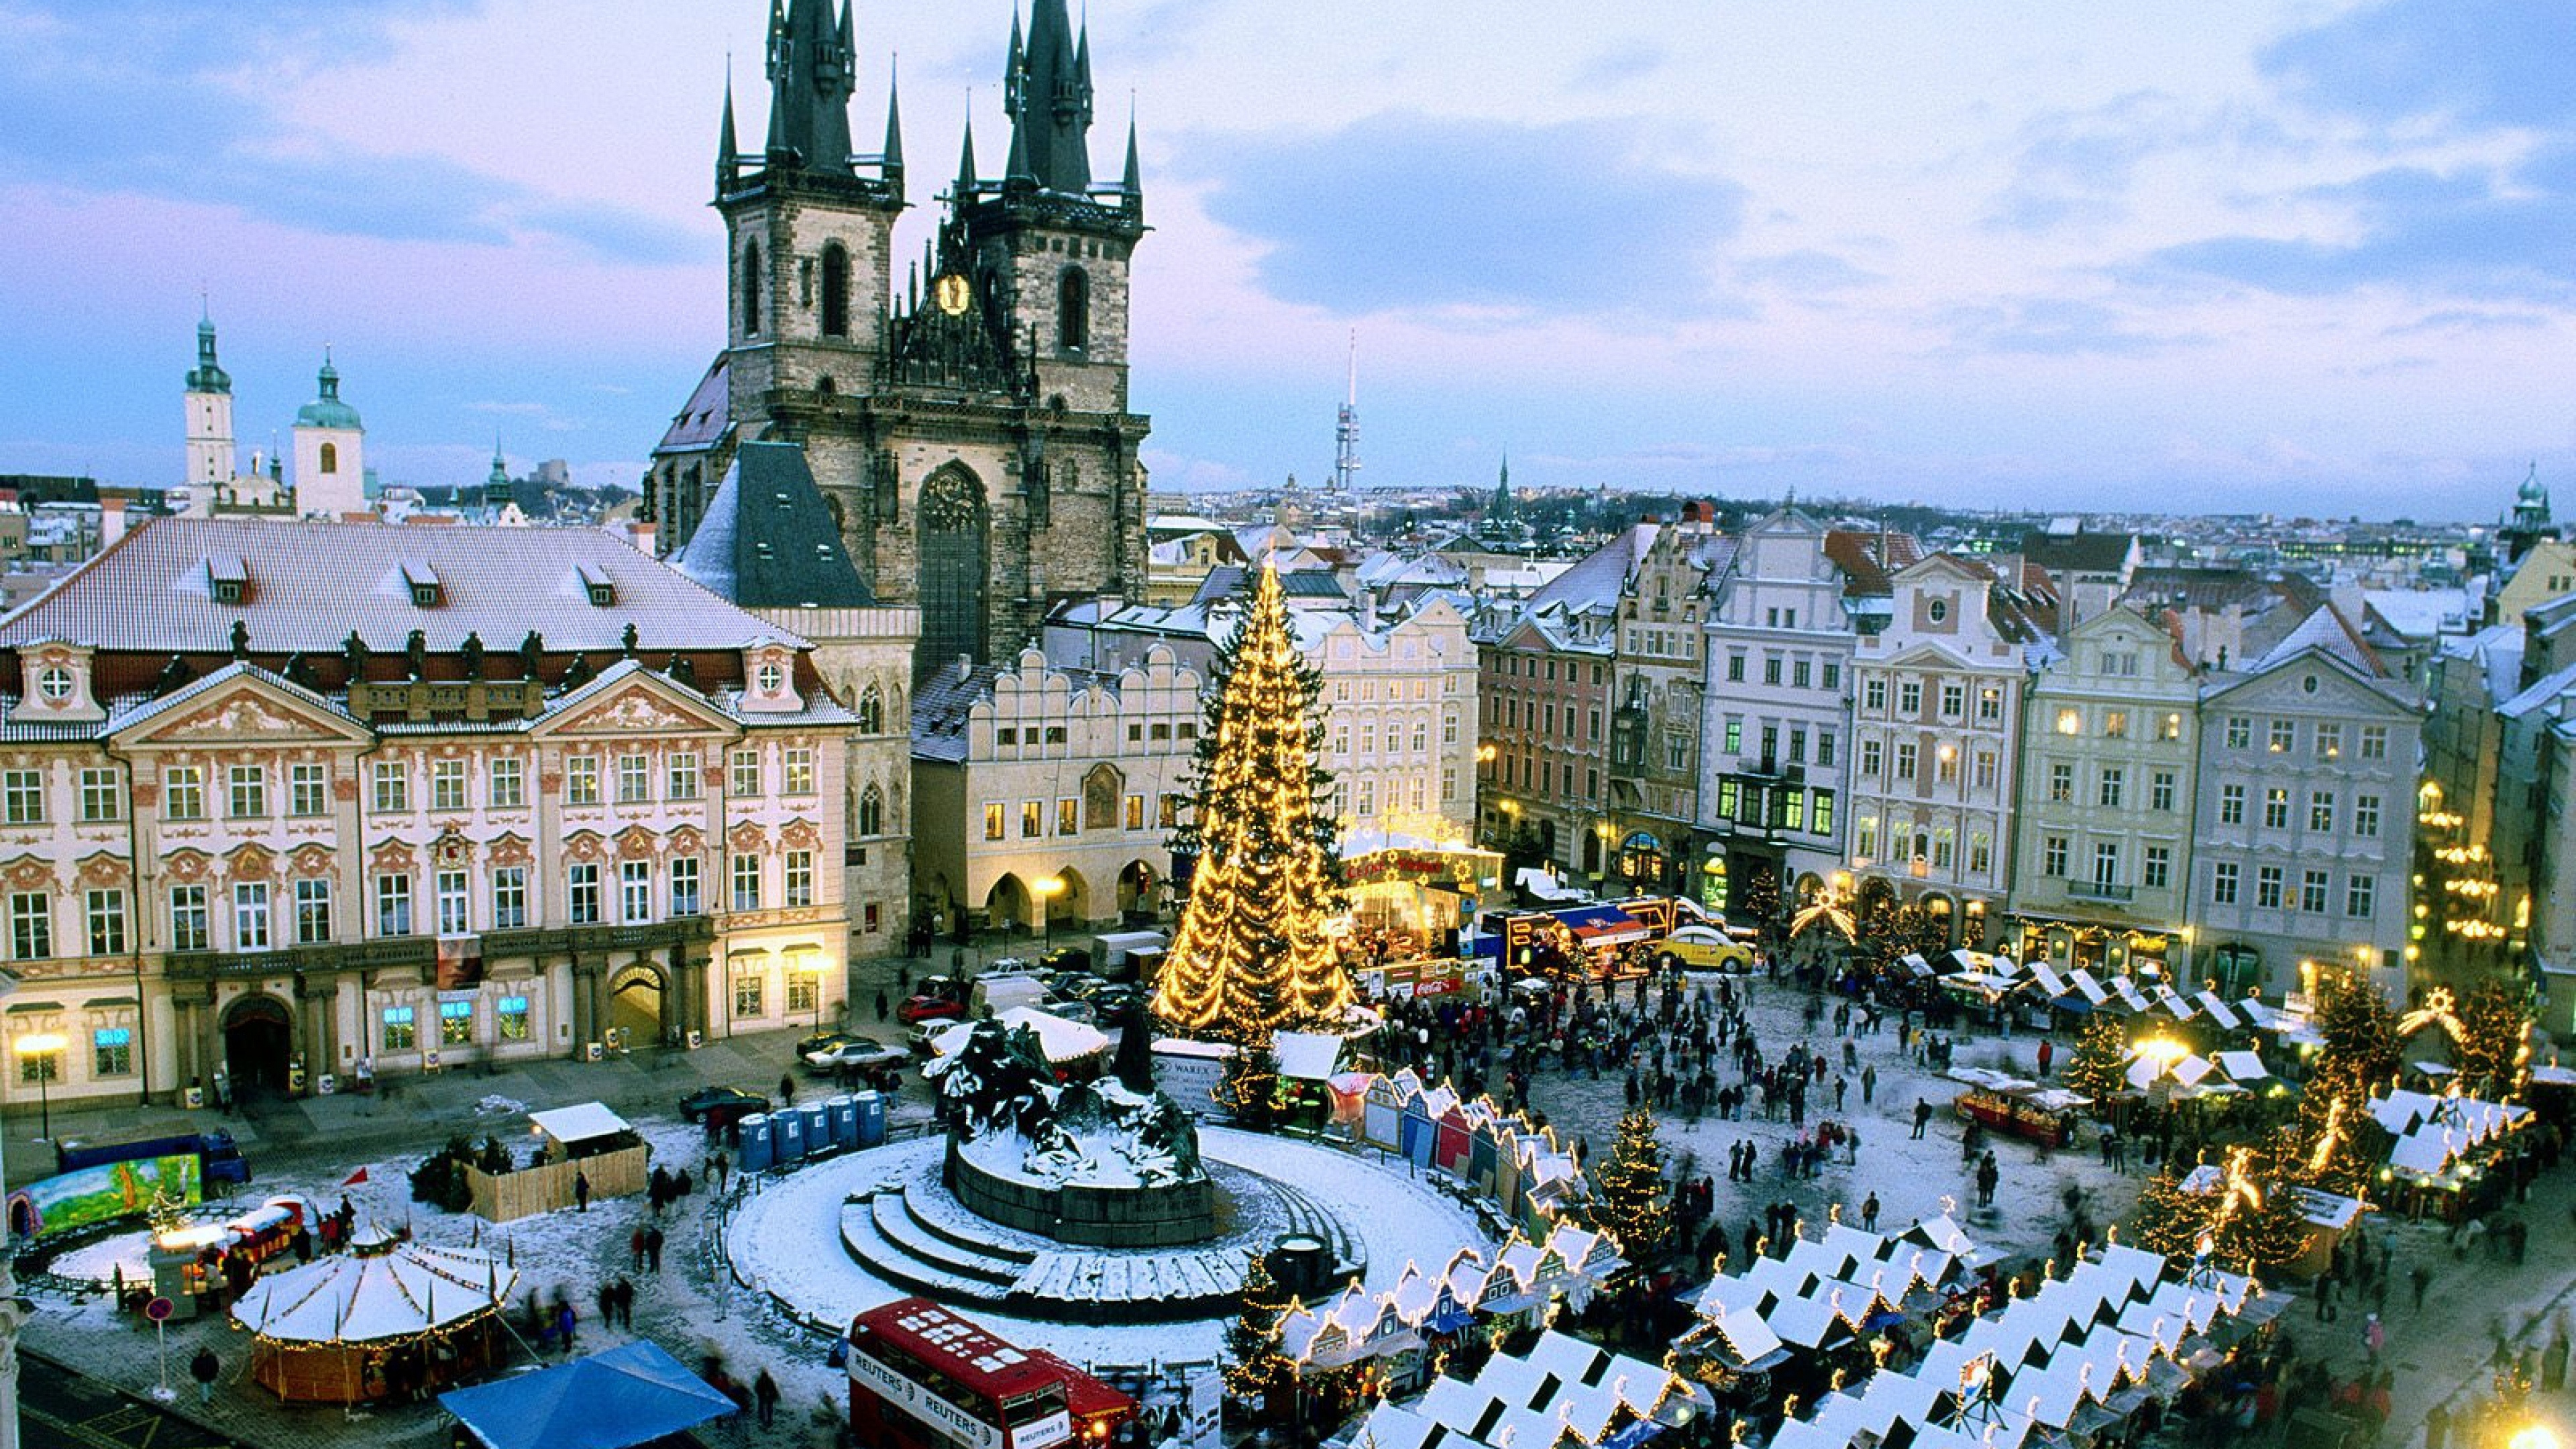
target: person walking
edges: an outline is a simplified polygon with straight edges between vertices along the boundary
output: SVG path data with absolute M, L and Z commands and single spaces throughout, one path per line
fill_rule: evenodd
M 2378 1314 L 2374 1312 L 2368 1315 L 2363 1335 L 2367 1360 L 2375 1366 L 2379 1361 L 2385 1342 L 2385 1329 Z
M 882 1024 L 889 1020 L 890 1010 L 890 1005 L 888 996 L 884 989 L 879 988 L 875 995 L 876 1019 Z
M 661 1272 L 663 1251 L 667 1240 L 664 1231 L 658 1225 L 649 1229 L 645 1236 L 645 1259 L 651 1272 L 657 1274 Z
M 1927 1099 L 1918 1098 L 1913 1113 L 1912 1141 L 1925 1138 L 1926 1130 L 1933 1114 L 1933 1109 Z
M 2426 1266 L 2419 1262 L 2410 1268 L 2410 1282 L 2413 1310 L 2419 1313 L 2423 1310 L 2426 1295 L 2432 1275 Z
M 1878 1198 L 1873 1191 L 1865 1200 L 1861 1209 L 1862 1228 L 1867 1232 L 1875 1232 L 1881 1206 Z
M 781 1396 L 780 1388 L 765 1366 L 757 1374 L 753 1384 L 753 1393 L 760 1423 L 763 1428 L 772 1427 L 776 1408 Z
M 586 1213 L 591 1194 L 591 1187 L 585 1172 L 577 1171 L 574 1186 L 576 1199 L 579 1211 Z
M 2541 1355 L 2540 1385 L 2544 1392 L 2555 1394 L 2563 1391 L 2566 1383 L 2571 1344 L 2563 1324 L 2549 1346 Z
M 2038 1075 L 2043 1079 L 2049 1078 L 2054 1056 L 2053 1041 L 2043 1039 L 2037 1049 L 2037 1065 Z
M 189 1372 L 198 1387 L 201 1405 L 210 1403 L 214 1386 L 220 1374 L 220 1362 L 210 1346 L 201 1346 L 190 1361 Z
M 1874 1063 L 1865 1065 L 1860 1076 L 1864 1105 L 1873 1104 L 1877 1075 Z
M 621 1275 L 613 1285 L 613 1301 L 617 1320 L 627 1329 L 631 1331 L 633 1327 L 632 1312 L 636 1296 L 636 1288 L 631 1278 Z
M 632 1271 L 641 1272 L 644 1268 L 646 1255 L 647 1231 L 644 1225 L 639 1224 L 630 1233 L 629 1242 Z
M 716 1190 L 720 1195 L 724 1190 L 731 1163 L 728 1155 L 721 1150 L 713 1154 L 710 1165 L 716 1181 Z
M 782 1105 L 793 1105 L 795 1093 L 795 1082 L 791 1074 L 782 1074 L 779 1085 L 778 1094 Z
M 595 1302 L 603 1328 L 613 1328 L 617 1323 L 617 1296 L 614 1283 L 603 1281 L 595 1293 Z

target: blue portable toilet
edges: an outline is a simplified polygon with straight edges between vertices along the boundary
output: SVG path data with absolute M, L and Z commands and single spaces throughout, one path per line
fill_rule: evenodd
M 856 1115 L 857 1142 L 861 1147 L 874 1146 L 886 1141 L 886 1101 L 881 1093 L 871 1090 L 857 1093 L 853 1099 Z
M 808 1157 L 824 1155 L 835 1150 L 839 1145 L 832 1134 L 827 1103 L 818 1101 L 797 1109 L 804 1118 L 804 1133 Z
M 745 1173 L 764 1171 L 773 1165 L 773 1129 L 767 1114 L 749 1114 L 739 1121 L 738 1166 Z
M 780 1167 L 791 1167 L 802 1161 L 806 1154 L 805 1117 L 800 1109 L 790 1106 L 771 1114 L 773 1126 L 773 1149 L 775 1164 Z
M 854 1099 L 845 1094 L 831 1097 L 827 1103 L 831 1139 L 836 1146 L 845 1150 L 858 1146 L 857 1109 Z

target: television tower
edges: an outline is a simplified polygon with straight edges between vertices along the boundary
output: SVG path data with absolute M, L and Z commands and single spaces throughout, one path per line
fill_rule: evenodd
M 1333 487 L 1336 492 L 1347 493 L 1354 489 L 1353 474 L 1362 466 L 1358 457 L 1359 425 L 1356 403 L 1356 328 L 1351 332 L 1346 400 L 1339 410 L 1336 431 L 1336 461 L 1333 476 Z

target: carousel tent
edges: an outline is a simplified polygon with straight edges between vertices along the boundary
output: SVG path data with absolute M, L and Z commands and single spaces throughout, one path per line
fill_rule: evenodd
M 737 1405 L 653 1343 L 640 1340 L 534 1373 L 441 1395 L 440 1401 L 486 1449 L 625 1449 L 655 1441 L 736 1411 Z
M 256 1335 L 252 1377 L 287 1400 L 351 1403 L 379 1397 L 408 1368 L 414 1353 L 425 1381 L 485 1366 L 495 1357 L 503 1330 L 498 1317 L 517 1280 L 517 1271 L 488 1254 L 376 1238 L 361 1239 L 356 1249 L 262 1276 L 232 1305 L 232 1318 Z

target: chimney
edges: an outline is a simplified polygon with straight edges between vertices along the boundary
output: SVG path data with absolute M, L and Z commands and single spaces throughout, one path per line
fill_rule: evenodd
M 102 550 L 112 547 L 122 539 L 126 532 L 125 501 L 122 497 L 105 496 L 101 497 L 100 546 Z
M 656 524 L 652 520 L 630 519 L 625 526 L 628 542 L 648 559 L 655 557 Z

